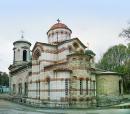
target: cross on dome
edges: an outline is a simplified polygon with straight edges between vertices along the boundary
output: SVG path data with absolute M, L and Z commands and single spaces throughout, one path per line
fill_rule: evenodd
M 23 40 L 24 36 L 24 34 L 23 36 L 24 32 L 25 31 L 21 30 L 21 37 Z
M 62 21 L 58 18 L 57 21 L 59 23 Z

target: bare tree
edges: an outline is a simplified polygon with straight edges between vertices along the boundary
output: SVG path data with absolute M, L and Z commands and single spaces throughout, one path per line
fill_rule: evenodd
M 121 37 L 122 37 L 126 38 L 130 40 L 130 26 L 128 27 L 127 28 L 122 30 L 122 32 L 118 35 Z

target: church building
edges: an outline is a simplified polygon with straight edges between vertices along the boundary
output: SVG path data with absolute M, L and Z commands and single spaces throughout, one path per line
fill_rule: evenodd
M 49 107 L 61 107 L 59 106 L 66 107 L 87 107 L 96 106 L 97 102 L 97 97 L 102 95 L 106 96 L 116 96 L 118 97 L 123 95 L 122 80 L 122 76 L 117 73 L 109 72 L 105 72 L 97 71 L 94 60 L 95 58 L 95 53 L 82 43 L 79 38 L 71 38 L 72 30 L 67 26 L 59 21 L 55 24 L 47 31 L 48 43 L 40 42 L 36 42 L 32 50 L 30 50 L 31 44 L 29 41 L 25 40 L 23 36 L 18 40 L 13 43 L 14 47 L 13 49 L 14 55 L 13 64 L 9 66 L 10 74 L 10 93 L 12 97 L 21 99 L 21 103 L 23 101 L 27 103 L 45 105 Z

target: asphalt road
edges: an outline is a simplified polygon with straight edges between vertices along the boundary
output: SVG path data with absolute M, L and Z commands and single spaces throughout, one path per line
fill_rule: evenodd
M 111 109 L 95 110 L 86 110 L 88 109 L 84 110 L 78 109 L 77 110 L 67 109 L 63 110 L 65 109 L 48 109 L 50 108 L 46 109 L 37 108 L 29 107 L 13 103 L 8 101 L 0 100 L 0 114 L 130 114 L 130 109 Z

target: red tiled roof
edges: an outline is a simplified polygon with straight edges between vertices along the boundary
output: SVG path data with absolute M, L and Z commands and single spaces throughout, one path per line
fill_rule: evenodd
M 47 33 L 51 30 L 57 29 L 60 28 L 67 29 L 71 31 L 68 27 L 69 26 L 64 25 L 66 24 L 61 23 L 57 23 L 55 24 L 49 29 Z
M 60 28 L 64 28 L 68 29 L 68 28 L 65 24 L 61 23 L 57 23 L 55 24 L 50 28 L 51 30 L 54 29 Z

